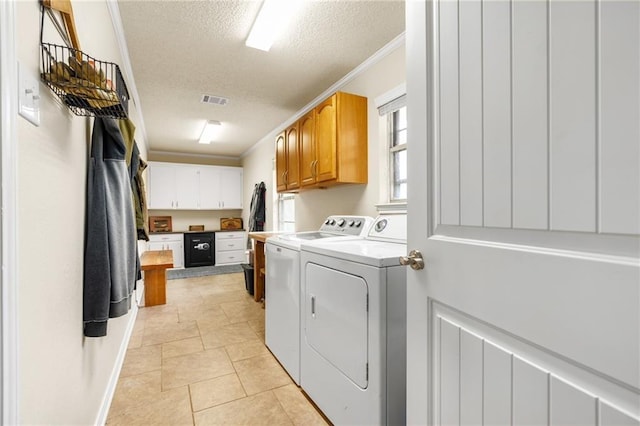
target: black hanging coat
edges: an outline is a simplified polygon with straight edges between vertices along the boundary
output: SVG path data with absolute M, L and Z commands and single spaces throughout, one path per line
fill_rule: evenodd
M 90 160 L 88 168 L 86 221 L 83 288 L 84 293 L 83 319 L 85 336 L 92 337 L 106 336 L 107 330 L 107 319 L 125 315 L 130 308 L 132 294 L 136 280 L 136 250 L 135 219 L 132 202 L 131 183 L 129 172 L 125 159 L 127 152 L 126 146 L 116 120 L 97 117 L 94 122 Z
M 250 231 L 263 231 L 266 218 L 265 195 L 266 197 L 266 186 L 264 182 L 255 185 L 255 187 L 250 206 Z

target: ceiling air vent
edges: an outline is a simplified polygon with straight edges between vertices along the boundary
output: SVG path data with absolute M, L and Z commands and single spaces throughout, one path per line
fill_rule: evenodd
M 230 99 L 219 96 L 211 95 L 209 95 L 203 94 L 201 100 L 202 103 L 213 104 L 217 105 L 224 106 L 230 101 L 228 100 Z

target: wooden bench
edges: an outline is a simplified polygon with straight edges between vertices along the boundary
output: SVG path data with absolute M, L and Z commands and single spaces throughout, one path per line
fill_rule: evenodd
M 159 251 L 147 251 L 142 254 L 141 259 L 141 269 L 145 272 L 144 276 L 145 288 L 145 306 L 161 305 L 166 303 L 166 270 L 173 267 L 173 252 L 170 250 L 161 250 Z

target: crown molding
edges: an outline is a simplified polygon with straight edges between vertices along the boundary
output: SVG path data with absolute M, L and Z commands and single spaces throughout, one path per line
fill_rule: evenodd
M 371 56 L 335 83 L 306 105 L 290 118 L 286 121 L 280 124 L 251 147 L 242 153 L 240 159 L 249 155 L 261 145 L 267 141 L 273 142 L 278 133 L 282 132 L 282 129 L 287 127 L 294 123 L 313 107 L 349 83 L 354 79 L 369 69 L 405 43 L 405 32 L 403 32 L 388 43 Z
M 107 7 L 110 13 L 113 27 L 117 43 L 119 47 L 121 55 L 122 63 L 121 67 L 124 74 L 127 87 L 130 95 L 135 105 L 138 112 L 140 122 L 136 123 L 136 127 L 141 131 L 148 151 L 148 141 L 142 108 L 134 77 L 127 45 L 118 4 L 117 0 L 106 0 Z
M 242 157 L 234 156 L 228 156 L 208 154 L 202 154 L 188 153 L 168 151 L 163 151 L 153 150 L 149 152 L 149 157 L 156 155 L 164 155 L 177 157 L 194 158 L 203 158 L 212 159 L 227 160 L 240 161 Z M 153 159 L 149 161 L 154 161 Z

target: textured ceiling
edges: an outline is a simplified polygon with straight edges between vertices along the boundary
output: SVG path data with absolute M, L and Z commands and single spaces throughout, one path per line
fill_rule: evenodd
M 155 151 L 232 156 L 239 156 L 266 135 L 404 31 L 404 0 L 368 1 L 304 1 L 293 21 L 267 52 L 245 47 L 244 42 L 261 5 L 260 1 L 142 1 L 119 0 L 119 7 L 148 139 L 149 149 Z M 206 120 L 218 120 L 224 124 L 219 142 L 201 146 L 197 141 Z M 227 97 L 231 101 L 225 106 L 199 103 L 203 94 Z

